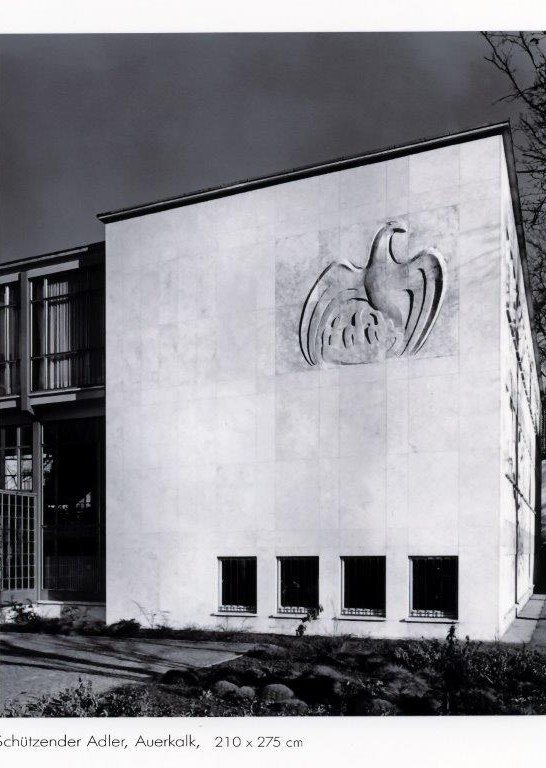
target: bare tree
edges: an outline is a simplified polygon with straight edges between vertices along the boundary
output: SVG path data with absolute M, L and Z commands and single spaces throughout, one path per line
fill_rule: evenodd
M 488 43 L 490 52 L 486 59 L 506 77 L 509 91 L 500 101 L 517 102 L 521 107 L 519 121 L 514 132 L 518 175 L 520 179 L 522 210 L 528 247 L 530 276 L 534 307 L 535 323 L 541 359 L 541 373 L 546 378 L 546 32 L 483 32 L 483 36 Z

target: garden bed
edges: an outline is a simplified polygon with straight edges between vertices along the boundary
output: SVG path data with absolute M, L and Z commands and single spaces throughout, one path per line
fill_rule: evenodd
M 302 637 L 219 632 L 200 630 L 142 629 L 130 621 L 109 627 L 94 627 L 93 633 L 112 636 L 169 637 L 190 640 L 216 641 L 253 644 L 242 656 L 214 667 L 167 672 L 146 685 L 130 685 L 99 695 L 87 684 L 21 705 L 13 705 L 0 714 L 4 716 L 148 716 L 427 715 L 546 714 L 546 654 L 542 651 L 500 645 L 458 640 L 452 627 L 445 641 L 427 640 L 374 640 L 365 638 L 306 636 Z M 29 632 L 28 624 L 18 628 Z

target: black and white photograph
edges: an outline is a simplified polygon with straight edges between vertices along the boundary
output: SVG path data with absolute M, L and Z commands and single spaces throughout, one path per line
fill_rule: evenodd
M 4 737 L 16 718 L 210 718 L 352 718 L 368 724 L 375 718 L 546 715 L 546 519 L 542 499 L 544 377 L 546 373 L 546 31 L 335 31 L 331 31 L 0 34 L 0 715 Z M 295 736 L 285 751 L 304 749 Z

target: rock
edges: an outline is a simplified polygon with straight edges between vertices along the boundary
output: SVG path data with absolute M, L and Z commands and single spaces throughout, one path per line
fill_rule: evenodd
M 364 645 L 362 641 L 351 640 L 345 642 L 339 651 L 337 655 L 343 658 L 344 664 L 367 671 L 372 671 L 377 670 L 385 666 L 387 662 L 385 658 L 377 649 L 368 645 Z
M 288 687 L 282 684 L 274 683 L 265 686 L 262 691 L 262 698 L 267 701 L 272 701 L 277 702 L 289 700 L 294 698 L 294 692 Z
M 191 670 L 182 670 L 170 669 L 160 676 L 159 683 L 166 685 L 183 686 L 194 685 L 198 683 L 198 676 Z
M 415 674 L 404 668 L 397 665 L 389 665 L 385 670 L 385 677 L 386 683 L 383 689 L 383 696 L 400 708 L 403 715 L 416 715 L 420 716 L 437 714 L 441 704 L 436 693 L 428 680 L 421 674 Z
M 247 655 L 260 659 L 269 660 L 285 659 L 288 655 L 288 651 L 286 648 L 272 644 L 258 644 L 249 651 L 248 650 Z
M 258 667 L 249 667 L 238 671 L 239 685 L 249 685 L 253 686 L 262 683 L 267 676 L 267 673 L 262 669 Z
M 237 694 L 240 690 L 238 686 L 226 680 L 220 680 L 215 683 L 213 687 L 213 692 L 222 697 L 233 695 Z
M 385 670 L 384 680 L 387 682 L 384 688 L 385 694 L 389 694 L 386 698 L 405 696 L 414 697 L 423 697 L 430 693 L 431 687 L 427 681 L 420 675 L 414 674 L 403 668 L 401 668 L 395 674 L 391 669 Z
M 347 675 L 329 666 L 325 665 L 317 665 L 311 670 L 310 676 L 315 677 L 321 677 L 328 678 L 333 680 L 344 681 L 350 679 Z
M 280 711 L 284 714 L 289 715 L 301 715 L 306 713 L 309 708 L 305 702 L 294 698 L 279 702 L 272 702 L 271 708 L 276 711 Z
M 407 668 L 397 664 L 390 663 L 385 666 L 382 675 L 383 679 L 389 681 L 394 680 L 398 681 L 405 680 L 409 680 L 413 679 L 414 675 Z
M 256 695 L 256 691 L 254 687 L 245 685 L 240 687 L 237 692 L 237 696 L 240 698 L 249 699 L 254 699 Z

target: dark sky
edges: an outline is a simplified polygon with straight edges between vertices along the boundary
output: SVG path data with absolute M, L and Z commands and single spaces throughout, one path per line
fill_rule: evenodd
M 343 34 L 63 35 L 0 36 L 0 262 L 30 256 L 103 239 L 103 227 L 94 214 L 228 182 L 467 128 L 517 115 L 515 106 L 493 103 L 506 92 L 506 81 L 484 58 L 487 45 L 477 33 L 348 33 Z

